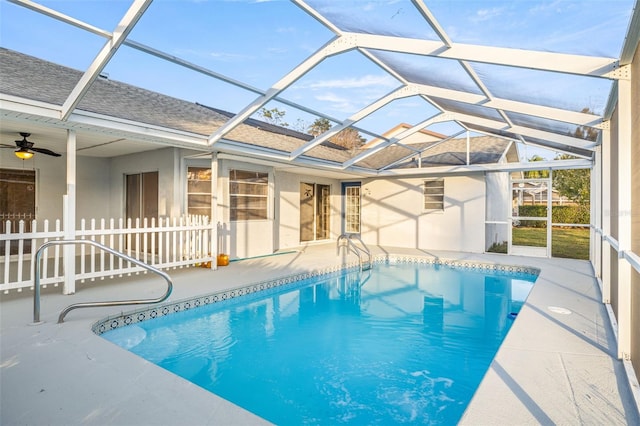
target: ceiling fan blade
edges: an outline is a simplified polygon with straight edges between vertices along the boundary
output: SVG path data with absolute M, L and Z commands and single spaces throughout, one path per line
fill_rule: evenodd
M 60 157 L 62 155 L 48 149 L 32 147 L 31 150 L 32 151 L 48 155 L 56 157 Z

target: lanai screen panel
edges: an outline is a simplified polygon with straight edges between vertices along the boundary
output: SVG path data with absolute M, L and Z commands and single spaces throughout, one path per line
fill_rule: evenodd
M 476 94 L 482 94 L 482 92 L 457 60 L 438 58 L 407 53 L 369 49 L 373 57 L 383 62 L 392 70 L 405 79 L 410 83 L 422 84 L 435 87 L 456 90 Z
M 307 3 L 343 31 L 370 34 L 374 34 L 434 40 L 439 40 L 437 35 L 424 19 L 420 13 L 409 0 L 399 0 L 390 2 L 378 1 L 364 2 L 360 0 L 341 1 L 329 0 L 311 0 Z
M 450 127 L 433 119 L 427 127 L 452 137 L 463 126 L 521 141 L 590 157 L 590 151 L 574 141 L 567 145 L 553 135 L 564 135 L 578 123 L 561 113 L 556 120 L 551 109 L 541 116 L 526 108 L 529 104 L 570 111 L 589 110 L 602 115 L 613 80 L 547 71 L 552 61 L 522 67 L 491 64 L 505 60 L 506 51 L 472 60 L 450 59 L 438 56 L 461 44 L 617 58 L 635 1 L 593 2 L 452 2 L 448 0 L 409 1 L 311 0 L 307 2 L 151 2 L 124 41 L 103 68 L 112 80 L 121 81 L 185 101 L 211 106 L 231 113 L 221 115 L 229 126 L 210 126 L 210 151 L 220 139 L 245 144 L 249 154 L 252 148 L 266 148 L 291 155 L 291 161 L 308 156 L 344 166 L 370 164 L 377 170 L 383 157 L 396 157 L 380 150 L 375 157 L 361 158 L 362 151 L 338 149 L 328 141 L 313 145 L 305 138 L 289 140 L 290 135 L 265 135 L 261 140 L 251 128 L 241 128 L 248 118 L 258 119 L 260 109 L 278 105 L 287 110 L 289 124 L 322 117 L 339 126 L 357 131 L 367 143 L 402 121 L 414 124 L 438 115 L 440 108 Z M 35 36 L 37 41 L 26 47 L 27 53 L 85 72 L 117 27 L 131 3 L 96 0 L 92 2 L 43 2 L 58 13 L 70 17 L 66 24 L 29 9 L 3 2 L 1 46 L 20 50 L 20 37 Z M 398 107 L 410 98 L 378 106 L 378 111 L 368 111 L 371 105 L 405 85 L 428 107 L 417 106 L 410 111 Z M 510 125 L 549 133 L 551 140 L 522 135 Z M 377 36 L 372 45 L 341 48 L 370 35 Z M 412 43 L 429 42 L 430 49 L 409 53 Z M 456 114 L 476 117 L 463 123 Z M 47 20 L 47 31 L 39 32 L 40 26 Z M 515 55 L 528 56 L 529 52 L 513 51 Z M 494 126 L 478 124 L 493 119 Z M 305 133 L 306 123 L 296 129 Z M 49 28 L 58 28 L 52 38 Z M 313 56 L 325 51 L 323 59 Z
M 550 51 L 592 56 L 618 57 L 620 52 L 635 0 L 561 2 L 557 1 L 515 1 L 511 0 L 473 1 L 427 0 L 425 3 L 454 42 L 476 44 L 541 51 Z

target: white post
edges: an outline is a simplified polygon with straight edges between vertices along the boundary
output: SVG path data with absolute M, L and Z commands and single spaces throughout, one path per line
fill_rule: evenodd
M 76 205 L 76 133 L 72 130 L 67 130 L 67 172 L 66 176 L 67 184 L 67 192 L 63 199 L 63 209 L 64 239 L 69 240 L 75 239 Z M 63 294 L 75 294 L 75 244 L 64 245 L 64 275 Z
M 618 331 L 618 358 L 628 360 L 631 356 L 631 274 L 632 268 L 630 264 L 621 254 L 631 249 L 631 234 L 632 230 L 631 221 L 631 160 L 632 156 L 631 143 L 631 81 L 620 79 L 618 83 L 618 196 L 618 241 L 619 245 L 618 260 L 618 307 L 617 311 Z
M 211 269 L 215 270 L 217 269 L 218 245 L 218 174 L 218 160 L 217 153 L 213 151 L 211 158 L 211 242 L 210 246 L 213 259 L 211 263 Z
M 553 206 L 552 199 L 552 184 L 553 171 L 551 168 L 549 171 L 549 176 L 547 182 L 547 241 L 546 254 L 548 258 L 552 258 L 552 222 L 553 224 L 552 215 Z M 541 196 L 542 199 L 542 193 Z
M 602 171 L 601 175 L 602 187 L 602 225 L 603 237 L 610 236 L 611 230 L 611 139 L 610 130 L 607 125 L 602 131 Z M 611 304 L 611 245 L 603 238 L 601 242 L 602 252 L 602 300 L 606 304 Z
M 601 144 L 595 148 L 595 161 L 590 176 L 590 253 L 590 258 L 596 277 L 601 277 L 601 240 L 595 229 L 602 229 L 601 188 L 602 177 L 601 173 L 602 163 Z

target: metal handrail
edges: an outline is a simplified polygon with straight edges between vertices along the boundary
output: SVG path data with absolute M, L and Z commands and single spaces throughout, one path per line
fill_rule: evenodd
M 353 248 L 354 247 L 362 252 L 367 255 L 368 259 L 367 263 L 370 270 L 372 263 L 372 257 L 371 252 L 364 242 L 362 240 L 360 236 L 356 234 L 350 234 L 348 238 L 350 242 L 352 239 L 356 239 L 362 246 L 363 247 L 359 247 L 355 244 L 353 244 Z
M 343 239 L 347 241 L 347 246 L 357 255 L 359 262 L 360 270 L 363 271 L 363 262 L 361 254 L 362 252 L 368 256 L 368 269 L 370 269 L 372 264 L 372 256 L 370 251 L 359 236 L 355 234 L 341 234 L 337 240 L 337 248 L 338 252 L 341 246 L 339 242 Z M 352 237 L 353 238 L 357 239 L 363 247 L 359 247 L 352 241 Z
M 88 244 L 101 249 L 109 253 L 150 271 L 164 278 L 167 283 L 167 291 L 161 297 L 153 299 L 145 299 L 114 301 L 94 302 L 86 302 L 73 304 L 65 308 L 60 314 L 58 319 L 58 323 L 62 323 L 65 317 L 71 310 L 80 308 L 112 306 L 159 303 L 167 299 L 170 295 L 173 288 L 173 284 L 169 275 L 158 269 L 139 260 L 92 240 L 55 240 L 44 243 L 40 246 L 36 252 L 35 256 L 34 273 L 34 323 L 40 323 L 40 274 L 41 276 L 40 261 L 41 255 L 44 250 L 50 246 L 57 245 L 75 245 Z

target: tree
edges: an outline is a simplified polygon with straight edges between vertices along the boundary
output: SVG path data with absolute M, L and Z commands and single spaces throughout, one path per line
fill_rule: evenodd
M 590 169 L 573 169 L 569 170 L 558 170 L 553 173 L 553 187 L 562 195 L 583 206 L 590 203 Z M 592 127 L 586 126 L 578 126 L 572 136 L 595 142 L 598 136 L 598 130 Z M 557 155 L 556 160 L 566 160 L 576 158 L 567 154 Z M 593 113 L 589 108 L 583 108 L 582 113 Z
M 327 131 L 331 128 L 331 124 L 329 120 L 325 118 L 318 118 L 309 126 L 308 133 L 316 137 L 323 133 Z
M 590 169 L 570 169 L 568 170 L 556 170 L 553 174 L 553 187 L 558 191 L 560 195 L 564 196 L 581 205 L 588 205 L 590 201 Z M 565 154 L 556 157 L 555 160 L 563 160 L 572 159 L 576 157 Z
M 351 150 L 354 150 L 360 147 L 366 140 L 361 136 L 357 130 L 350 128 L 346 128 L 330 138 L 329 141 L 334 144 Z M 331 124 L 329 120 L 325 118 L 317 118 L 312 124 L 307 131 L 315 137 L 320 135 L 331 129 Z
M 283 121 L 283 117 L 286 115 L 286 111 L 282 110 L 281 112 L 278 108 L 267 109 L 263 107 L 259 113 L 266 122 L 272 124 L 283 127 L 288 127 L 289 125 L 287 122 Z
M 549 178 L 549 170 L 528 170 L 524 172 L 524 178 L 530 179 L 541 178 Z M 538 155 L 534 155 L 527 160 L 530 162 L 546 161 L 544 160 L 546 159 Z
M 338 133 L 329 140 L 335 144 L 351 150 L 355 150 L 364 144 L 365 140 L 359 133 L 357 130 L 350 128 L 346 128 Z

